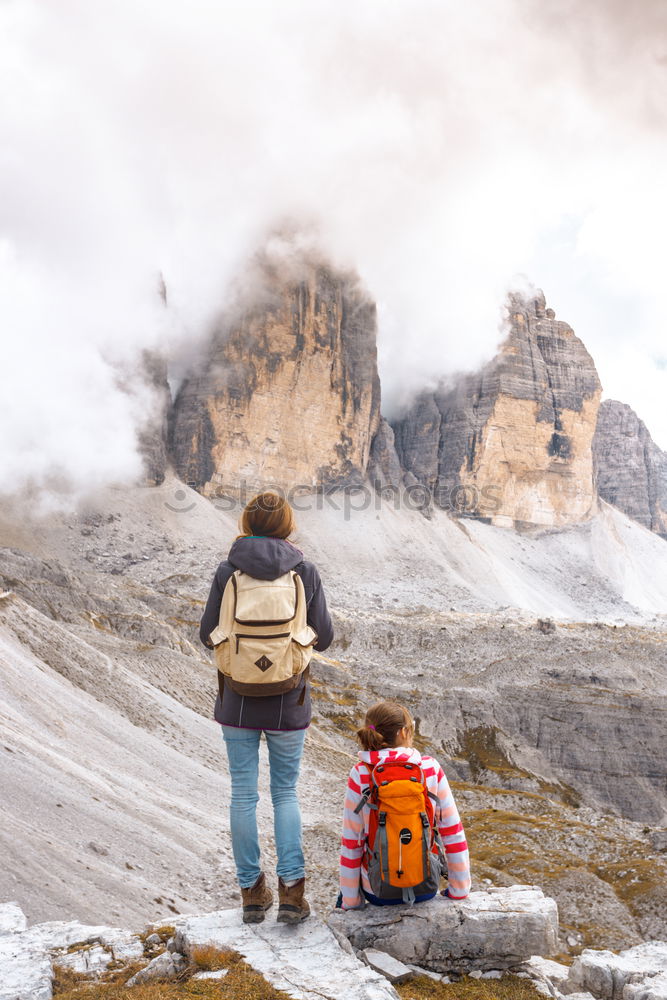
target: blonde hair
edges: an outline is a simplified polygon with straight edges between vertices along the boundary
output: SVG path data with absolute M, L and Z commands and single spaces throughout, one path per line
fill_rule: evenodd
M 398 733 L 405 727 L 408 731 L 407 745 L 411 745 L 412 738 L 414 731 L 414 725 L 410 714 L 406 708 L 394 702 L 384 701 L 375 704 L 367 710 L 363 726 L 357 730 L 356 736 L 361 747 L 365 750 L 378 750 L 397 746 Z
M 295 531 L 296 527 L 293 511 L 288 501 L 278 494 L 270 491 L 265 491 L 257 494 L 248 503 L 241 514 L 240 525 L 242 536 L 265 536 L 286 539 Z

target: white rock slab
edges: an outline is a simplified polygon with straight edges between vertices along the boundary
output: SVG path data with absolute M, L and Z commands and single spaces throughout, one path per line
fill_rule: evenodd
M 75 944 L 91 944 L 95 942 L 101 943 L 102 934 L 111 929 L 102 925 L 85 925 L 75 921 L 48 921 L 34 925 L 25 931 L 25 940 L 47 950 L 59 950 L 66 949 Z
M 53 952 L 53 962 L 59 966 L 70 969 L 74 972 L 93 976 L 105 971 L 113 958 L 112 952 L 97 944 L 71 952 Z
M 643 988 L 648 1000 L 652 989 L 664 990 L 663 974 L 667 973 L 667 942 L 654 941 L 641 944 L 616 954 L 610 951 L 585 950 L 574 960 L 563 992 L 572 993 L 584 990 L 603 1000 L 641 1000 Z M 666 991 L 650 999 L 656 1000 L 657 996 L 667 996 Z
M 210 980 L 217 981 L 223 979 L 228 974 L 229 970 L 227 969 L 217 970 L 203 971 L 195 974 L 192 978 L 194 980 Z
M 0 905 L 0 936 L 8 934 L 20 933 L 26 929 L 27 925 L 27 919 L 19 905 L 15 902 L 7 902 Z
M 23 939 L 25 935 L 18 933 L 0 936 L 0 1000 L 52 1000 L 52 966 L 48 955 L 39 947 L 32 947 Z
M 555 900 L 545 896 L 539 887 L 513 886 L 471 893 L 466 900 L 458 902 L 439 896 L 429 901 L 412 906 L 368 907 L 360 911 L 334 911 L 327 919 L 336 932 L 347 937 L 355 950 L 374 948 L 385 951 L 407 965 L 414 964 L 440 973 L 500 970 L 516 966 L 535 954 L 550 955 L 557 951 L 558 915 Z
M 340 945 L 329 927 L 315 916 L 294 927 L 277 923 L 270 918 L 260 924 L 243 924 L 240 909 L 219 910 L 208 915 L 187 918 L 176 931 L 176 941 L 179 951 L 190 957 L 194 948 L 205 945 L 238 951 L 248 963 L 275 987 L 283 990 L 296 1000 L 398 1000 L 397 993 L 388 981 Z
M 623 1000 L 667 1000 L 667 971 L 645 979 L 640 983 L 628 983 L 624 986 L 623 993 Z
M 137 934 L 127 930 L 103 925 L 85 925 L 75 921 L 66 922 L 54 921 L 35 925 L 25 932 L 25 939 L 35 946 L 54 954 L 65 951 L 73 945 L 78 944 L 85 946 L 98 945 L 110 952 L 112 959 L 124 962 L 138 961 L 144 956 L 143 944 Z
M 25 918 L 16 904 L 5 904 L 0 910 L 7 932 L 0 935 L 0 1000 L 51 1000 L 52 992 L 53 964 L 58 964 L 76 971 L 93 975 L 106 969 L 111 961 L 131 962 L 143 957 L 143 944 L 136 934 L 122 929 L 103 926 L 84 925 L 77 922 L 48 922 L 25 929 Z M 74 951 L 67 950 L 73 945 L 82 945 Z
M 397 960 L 387 953 L 373 949 L 366 949 L 363 954 L 368 964 L 392 983 L 403 983 L 413 976 L 412 970 L 403 963 Z

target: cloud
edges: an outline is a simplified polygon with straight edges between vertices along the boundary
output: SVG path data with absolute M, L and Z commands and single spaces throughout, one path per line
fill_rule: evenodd
M 550 304 L 573 325 L 596 359 L 606 391 L 635 406 L 664 447 L 667 443 L 660 273 L 666 220 L 665 30 L 663 5 L 487 0 L 471 6 L 432 0 L 336 0 L 230 3 L 117 0 L 113 5 L 5 0 L 0 5 L 0 189 L 0 318 L 8 363 L 2 367 L 2 487 L 51 483 L 56 475 L 80 489 L 88 482 L 130 478 L 137 473 L 136 424 L 152 399 L 138 382 L 132 392 L 118 390 L 114 366 L 137 359 L 143 347 L 166 346 L 183 358 L 196 349 L 235 275 L 271 227 L 289 217 L 317 232 L 323 248 L 340 264 L 356 267 L 379 304 L 379 351 L 385 409 L 396 410 L 417 387 L 440 373 L 477 366 L 496 349 L 503 297 L 518 273 L 544 288 Z M 155 292 L 160 272 L 170 292 L 167 310 Z

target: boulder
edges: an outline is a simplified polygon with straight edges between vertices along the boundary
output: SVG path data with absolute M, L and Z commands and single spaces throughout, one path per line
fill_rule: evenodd
M 151 960 L 144 968 L 140 970 L 128 981 L 127 986 L 131 987 L 154 981 L 173 980 L 184 970 L 186 962 L 181 954 L 165 951 Z
M 654 851 L 663 852 L 667 851 L 667 829 L 657 829 L 650 832 L 648 836 Z
M 530 978 L 539 992 L 548 997 L 555 997 L 568 981 L 569 967 L 535 954 L 525 962 L 515 971 L 518 976 Z
M 296 1000 L 398 1000 L 395 990 L 385 978 L 356 957 L 347 943 L 342 946 L 330 928 L 315 915 L 296 927 L 268 921 L 260 924 L 243 924 L 240 909 L 231 909 L 186 918 L 177 928 L 176 939 L 179 950 L 189 958 L 196 947 L 212 946 L 225 950 L 234 949 L 277 989 L 283 990 Z
M 12 934 L 21 932 L 25 930 L 27 926 L 27 920 L 25 915 L 19 906 L 16 902 L 8 902 L 0 905 L 0 936 L 8 934 Z
M 402 983 L 413 977 L 412 969 L 385 952 L 374 949 L 366 949 L 363 954 L 364 957 L 369 966 L 377 971 L 392 983 Z
M 550 955 L 557 950 L 558 914 L 555 901 L 545 896 L 539 888 L 528 886 L 513 886 L 472 893 L 460 903 L 440 896 L 415 906 L 368 907 L 361 911 L 335 911 L 329 918 L 329 923 L 338 933 L 346 936 L 356 951 L 373 947 L 386 952 L 407 965 L 413 964 L 441 973 L 452 971 L 459 973 L 511 968 L 535 954 Z
M 640 944 L 617 954 L 610 951 L 598 951 L 587 949 L 575 958 L 563 991 L 570 994 L 585 989 L 601 1000 L 667 1000 L 667 942 L 653 941 Z

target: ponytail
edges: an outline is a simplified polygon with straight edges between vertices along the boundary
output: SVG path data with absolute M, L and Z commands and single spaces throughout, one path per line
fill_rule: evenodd
M 361 746 L 365 750 L 378 750 L 383 748 L 387 745 L 384 736 L 372 725 L 364 724 L 356 733 L 357 739 Z
M 367 711 L 363 726 L 356 733 L 357 739 L 362 749 L 369 751 L 395 747 L 397 743 L 399 730 L 407 728 L 410 734 L 410 741 L 414 727 L 410 714 L 404 707 L 396 703 L 387 701 L 377 703 Z

